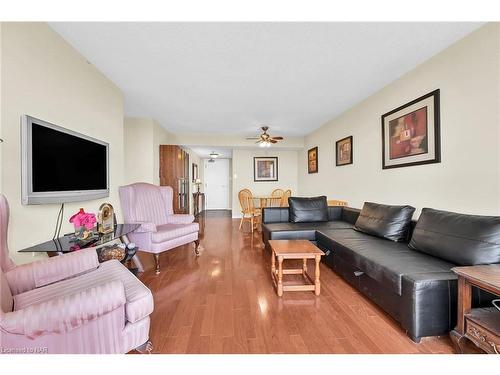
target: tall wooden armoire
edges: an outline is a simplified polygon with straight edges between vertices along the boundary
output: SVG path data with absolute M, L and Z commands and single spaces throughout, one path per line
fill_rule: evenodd
M 179 146 L 175 145 L 160 145 L 160 169 L 159 173 L 161 186 L 171 186 L 174 192 L 173 199 L 173 205 L 174 213 L 179 214 L 185 214 L 189 213 L 189 197 L 190 193 L 189 188 L 189 154 Z

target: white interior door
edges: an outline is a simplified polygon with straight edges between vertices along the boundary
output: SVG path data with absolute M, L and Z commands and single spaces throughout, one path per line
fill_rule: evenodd
M 205 184 L 204 189 L 207 209 L 229 209 L 229 159 L 215 159 L 214 162 L 209 162 L 206 158 L 204 161 L 204 176 Z

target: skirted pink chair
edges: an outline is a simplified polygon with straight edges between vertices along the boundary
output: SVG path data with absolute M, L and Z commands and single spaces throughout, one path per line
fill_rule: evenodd
M 173 214 L 173 189 L 168 186 L 158 186 L 146 183 L 135 183 L 130 185 L 120 187 L 119 190 L 122 209 L 125 223 L 134 223 L 142 225 L 137 230 L 128 235 L 129 240 L 137 245 L 140 251 L 148 252 L 154 254 L 156 273 L 160 273 L 159 254 L 164 252 L 189 243 L 194 242 L 194 248 L 196 256 L 200 256 L 199 247 L 199 224 L 194 222 L 194 216 L 189 214 Z
M 153 299 L 150 290 L 119 262 L 114 260 L 99 264 L 95 249 L 87 249 L 23 265 L 16 266 L 9 257 L 7 243 L 7 233 L 9 210 L 7 200 L 0 193 L 0 350 L 4 353 L 125 353 L 135 349 L 140 351 L 152 349 L 149 341 L 150 315 L 153 310 Z

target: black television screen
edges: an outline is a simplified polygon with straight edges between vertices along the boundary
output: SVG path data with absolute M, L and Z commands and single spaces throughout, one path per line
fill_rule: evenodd
M 53 129 L 33 122 L 31 131 L 32 147 L 32 186 L 33 192 L 56 192 L 107 189 L 107 146 L 102 144 L 77 136 Z
M 45 204 L 84 201 L 102 198 L 109 196 L 109 144 L 105 142 L 42 120 L 24 114 L 21 118 L 21 146 L 22 204 Z

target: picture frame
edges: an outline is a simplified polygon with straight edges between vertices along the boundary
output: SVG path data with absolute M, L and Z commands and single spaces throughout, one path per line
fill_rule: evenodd
M 440 90 L 437 89 L 405 104 L 381 116 L 382 134 L 382 168 L 386 169 L 421 165 L 441 162 L 440 117 Z
M 308 173 L 310 174 L 314 173 L 318 173 L 318 147 L 315 147 L 308 150 Z
M 196 163 L 192 163 L 192 182 L 194 183 L 199 178 L 198 173 L 198 165 Z
M 254 157 L 254 182 L 267 182 L 278 181 L 278 157 Z
M 343 166 L 353 164 L 353 136 L 349 136 L 336 141 L 335 148 L 336 162 L 336 166 Z

